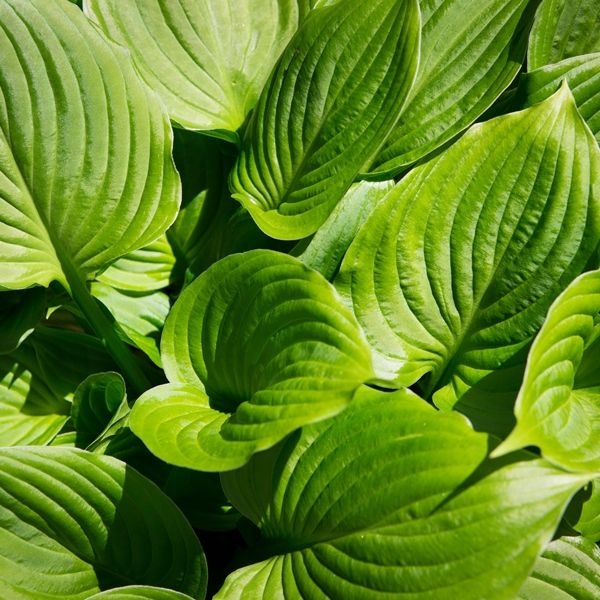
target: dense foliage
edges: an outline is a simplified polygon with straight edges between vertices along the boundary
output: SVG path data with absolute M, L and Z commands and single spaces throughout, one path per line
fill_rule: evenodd
M 600 4 L 593 0 L 0 0 L 0 599 L 245 599 L 592 600 L 600 597 Z

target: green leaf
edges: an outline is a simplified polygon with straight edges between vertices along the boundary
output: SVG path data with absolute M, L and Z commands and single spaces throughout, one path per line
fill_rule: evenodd
M 334 415 L 346 408 L 358 386 L 372 377 L 370 354 L 354 316 L 341 302 L 332 285 L 319 274 L 292 257 L 265 249 L 230 256 L 215 264 L 186 288 L 173 307 L 164 329 L 161 348 L 165 372 L 171 384 L 149 390 L 138 399 L 132 411 L 131 428 L 157 456 L 172 464 L 202 470 L 217 471 L 239 467 L 255 452 L 270 447 L 296 428 Z
M 159 291 L 147 293 L 125 292 L 99 282 L 92 284 L 91 290 L 94 297 L 101 301 L 113 316 L 123 334 L 122 339 L 143 351 L 156 365 L 161 366 L 161 362 L 159 350 L 159 340 L 166 319 L 170 309 L 170 301 L 167 295 Z
M 162 98 L 173 121 L 188 129 L 210 131 L 226 139 L 235 140 L 237 131 L 256 102 L 272 67 L 297 27 L 298 11 L 296 0 L 171 0 L 166 3 L 160 0 L 146 0 L 142 3 L 132 0 L 84 0 L 84 10 L 111 38 L 128 47 L 143 78 Z
M 190 596 L 169 589 L 146 586 L 124 586 L 126 587 L 116 588 L 90 596 L 87 600 L 102 600 L 106 599 L 115 600 L 134 600 L 138 599 L 147 600 L 193 600 Z
M 411 171 L 374 211 L 347 253 L 335 284 L 352 305 L 375 353 L 374 364 L 381 385 L 408 386 L 427 374 L 422 386 L 440 408 L 453 408 L 468 391 L 471 405 L 488 401 L 485 380 L 493 372 L 517 377 L 528 346 L 541 325 L 548 307 L 568 282 L 583 270 L 600 240 L 600 182 L 592 178 L 600 168 L 600 152 L 596 142 L 579 115 L 567 86 L 547 101 L 535 107 L 476 126 L 439 157 Z M 477 420 L 477 414 L 467 411 L 469 417 Z M 480 394 L 475 386 L 484 381 Z
M 514 597 L 555 528 L 568 498 L 587 480 L 584 476 L 564 473 L 541 460 L 523 461 L 511 464 L 482 463 L 487 453 L 487 436 L 475 433 L 458 413 L 440 413 L 406 390 L 387 394 L 365 389 L 345 412 L 327 421 L 306 427 L 288 439 L 272 456 L 270 470 L 260 454 L 241 470 L 221 475 L 226 493 L 234 503 L 259 525 L 263 538 L 263 555 L 271 558 L 232 573 L 215 598 L 231 600 L 239 598 L 330 598 L 357 599 L 409 597 L 420 600 L 444 600 L 453 598 L 498 600 Z
M 165 234 L 152 243 L 121 258 L 114 263 L 97 278 L 101 282 L 121 290 L 137 292 L 149 292 L 159 290 L 168 286 L 175 261 L 175 257 Z
M 511 434 L 496 451 L 498 455 L 528 445 L 538 446 L 546 459 L 567 469 L 600 473 L 600 374 L 597 368 L 597 357 L 600 346 L 600 271 L 591 271 L 574 280 L 552 305 L 529 354 L 524 379 L 515 407 L 517 425 Z
M 477 119 L 509 85 L 519 71 L 525 54 L 529 30 L 537 1 L 525 0 L 421 0 L 422 22 L 422 36 L 421 57 L 418 75 L 401 116 L 366 177 L 381 179 L 391 177 L 450 140 Z
M 564 59 L 594 52 L 600 52 L 600 4 L 595 0 L 543 0 L 537 12 L 529 41 L 528 60 L 528 67 L 530 71 L 546 65 L 559 62 Z
M 332 280 L 338 270 L 343 257 L 353 239 L 375 207 L 394 186 L 393 180 L 379 183 L 361 182 L 353 185 L 339 203 L 325 222 L 308 243 L 306 247 L 299 257 L 302 262 L 311 268 L 318 271 L 328 280 Z
M 584 489 L 579 492 L 569 506 L 565 515 L 565 519 L 574 530 L 580 533 L 586 538 L 596 542 L 600 541 L 600 479 L 595 479 Z
M 47 286 L 56 279 L 69 288 L 69 279 L 90 276 L 107 267 L 113 260 L 156 239 L 176 217 L 181 186 L 170 155 L 171 135 L 169 124 L 156 97 L 140 82 L 125 51 L 103 38 L 77 7 L 67 2 L 4 0 L 0 6 L 0 85 L 3 91 L 0 108 L 0 259 L 3 263 L 0 286 L 17 290 L 36 285 Z
M 32 333 L 34 329 L 43 318 L 46 310 L 46 289 L 35 287 L 27 290 L 0 292 L 0 354 L 12 352 Z
M 114 417 L 126 414 L 129 410 L 126 399 L 125 382 L 119 374 L 114 372 L 93 374 L 82 382 L 75 391 L 71 413 L 73 423 L 76 433 L 76 445 L 81 448 L 85 448 L 94 442 L 110 424 Z
M 288 46 L 274 70 L 261 96 L 245 137 L 241 153 L 230 179 L 233 195 L 250 212 L 260 228 L 272 237 L 283 239 L 299 239 L 314 233 L 325 220 L 350 186 L 358 172 L 374 158 L 397 119 L 413 82 L 417 67 L 419 42 L 419 12 L 416 0 L 380 0 L 376 2 L 358 3 L 353 0 L 341 0 L 331 6 L 317 10 L 306 20 Z
M 197 598 L 203 594 L 206 584 L 206 565 L 202 549 L 192 529 L 172 502 L 153 484 L 120 461 L 74 449 L 56 448 L 0 448 L 0 517 L 3 525 L 0 531 L 0 597 L 7 598 L 85 599 L 102 590 L 129 584 L 144 584 L 172 588 Z
M 532 573 L 517 596 L 517 600 L 597 600 L 600 587 L 600 550 L 593 542 L 575 537 L 563 537 L 551 542 L 536 563 Z
M 599 142 L 600 142 L 600 53 L 596 53 L 563 60 L 557 64 L 549 65 L 523 75 L 516 94 L 515 103 L 520 107 L 531 106 L 546 99 L 556 91 L 560 85 L 561 81 L 566 80 L 570 87 L 581 115 L 585 120 Z

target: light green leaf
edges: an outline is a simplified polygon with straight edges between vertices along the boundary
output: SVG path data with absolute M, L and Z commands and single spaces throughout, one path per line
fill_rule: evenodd
M 97 278 L 101 282 L 121 290 L 137 292 L 149 292 L 163 289 L 169 285 L 172 271 L 175 263 L 175 256 L 167 239 L 164 234 L 154 242 L 119 259 Z
M 157 456 L 173 464 L 201 470 L 217 471 L 239 467 L 255 452 L 270 447 L 296 428 L 334 415 L 346 408 L 358 387 L 373 376 L 369 350 L 353 315 L 341 302 L 333 286 L 317 273 L 292 257 L 265 249 L 230 256 L 215 264 L 186 288 L 173 307 L 164 329 L 161 350 L 166 375 L 173 384 L 151 389 L 138 399 L 132 411 L 131 428 Z
M 109 372 L 95 374 L 88 377 L 77 387 L 73 400 L 71 414 L 76 434 L 76 445 L 81 448 L 86 448 L 95 441 L 109 425 L 114 417 L 124 416 L 130 410 L 127 405 L 125 383 L 122 377 L 117 372 Z
M 567 59 L 555 64 L 546 66 L 525 74 L 521 78 L 514 102 L 519 107 L 531 106 L 546 99 L 556 91 L 563 80 L 567 81 L 571 89 L 580 113 L 594 134 L 597 140 L 600 141 L 600 53 L 585 55 Z
M 172 588 L 199 599 L 206 588 L 206 565 L 202 549 L 192 529 L 175 506 L 156 486 L 120 461 L 74 449 L 58 448 L 0 448 L 0 511 L 2 526 L 0 530 L 0 597 L 15 599 L 85 599 L 102 590 L 129 584 L 142 584 Z
M 428 375 L 421 385 L 439 407 L 450 409 L 469 391 L 471 404 L 476 403 L 477 384 L 494 372 L 517 376 L 528 346 L 541 325 L 549 305 L 569 281 L 584 269 L 600 240 L 600 182 L 592 176 L 600 169 L 600 149 L 576 109 L 571 93 L 566 86 L 548 100 L 535 107 L 476 126 L 439 157 L 410 172 L 374 211 L 347 253 L 335 285 L 351 303 L 373 349 L 376 372 L 383 385 L 407 386 Z M 485 384 L 479 395 L 486 402 Z M 470 419 L 478 416 L 468 410 Z
M 344 255 L 360 228 L 379 202 L 395 186 L 393 181 L 377 183 L 361 182 L 353 185 L 335 208 L 326 221 L 311 239 L 299 257 L 302 262 L 311 268 L 318 271 L 328 280 L 332 280 L 338 269 Z
M 139 599 L 146 600 L 193 600 L 190 596 L 169 589 L 146 586 L 125 586 L 127 587 L 116 588 L 90 596 L 87 600 L 102 600 L 106 599 L 115 600 L 135 600 Z
M 421 0 L 422 22 L 422 48 L 418 75 L 401 116 L 366 177 L 379 179 L 391 177 L 450 140 L 477 119 L 509 85 L 519 71 L 525 54 L 528 34 L 536 4 L 536 0 Z
M 600 373 L 597 367 L 597 359 L 600 342 L 600 271 L 591 271 L 574 280 L 552 305 L 529 354 L 524 379 L 515 407 L 517 426 L 496 452 L 500 454 L 522 447 L 533 445 L 540 447 L 545 458 L 567 469 L 600 472 Z
M 376 2 L 358 3 L 353 0 L 341 0 L 332 6 L 316 10 L 303 24 L 284 52 L 262 94 L 245 136 L 241 154 L 231 176 L 232 195 L 250 212 L 260 228 L 272 237 L 280 239 L 299 239 L 314 233 L 325 220 L 350 186 L 359 170 L 372 160 L 397 120 L 416 73 L 419 51 L 419 12 L 416 0 L 380 0 Z
M 529 41 L 528 60 L 528 67 L 530 71 L 546 65 L 559 62 L 563 59 L 594 52 L 600 52 L 600 4 L 595 0 L 543 0 L 537 12 Z
M 144 352 L 156 365 L 161 366 L 161 362 L 159 350 L 159 340 L 165 321 L 170 309 L 170 301 L 168 296 L 162 292 L 139 293 L 122 291 L 99 282 L 92 284 L 91 290 L 93 295 L 104 304 L 116 320 L 123 335 L 124 341 L 130 343 Z
M 0 292 L 0 354 L 4 354 L 15 350 L 34 329 L 43 318 L 46 310 L 46 289 L 35 287 L 27 290 Z
M 600 541 L 600 479 L 596 478 L 586 488 L 578 493 L 568 508 L 565 517 L 570 526 L 576 531 L 580 533 L 586 538 L 596 542 Z
M 236 139 L 235 134 L 256 102 L 272 67 L 296 29 L 298 21 L 298 8 L 295 0 L 146 0 L 141 3 L 134 0 L 84 0 L 84 10 L 111 38 L 128 47 L 143 78 L 160 96 L 166 105 L 172 120 L 183 127 L 195 130 L 207 130 L 232 141 Z
M 3 263 L 0 285 L 14 290 L 36 285 L 46 286 L 56 279 L 69 288 L 68 279 L 93 275 L 121 256 L 155 240 L 176 217 L 181 187 L 170 155 L 171 135 L 169 124 L 159 103 L 136 76 L 126 52 L 103 38 L 75 5 L 64 1 L 30 0 L 4 0 L 0 5 L 0 83 L 3 93 L 0 103 L 0 259 Z
M 536 563 L 532 573 L 517 596 L 517 600 L 596 600 L 600 591 L 600 550 L 593 542 L 575 537 L 563 537 L 551 542 Z
M 271 558 L 232 573 L 215 598 L 231 600 L 239 598 L 325 598 L 349 600 L 404 597 L 419 600 L 473 599 L 502 600 L 514 597 L 555 528 L 568 498 L 587 480 L 584 476 L 568 474 L 540 460 L 503 464 L 483 463 L 487 452 L 487 436 L 475 433 L 458 413 L 440 413 L 406 390 L 387 394 L 366 389 L 343 414 L 322 423 L 308 426 L 289 438 L 272 457 L 270 470 L 260 454 L 241 470 L 222 475 L 225 491 L 239 509 L 255 520 L 264 538 L 263 555 Z M 266 501 L 258 504 L 254 490 L 260 490 Z M 254 486 L 248 486 L 245 471 L 250 471 Z M 258 469 L 253 463 L 260 460 L 263 464 Z

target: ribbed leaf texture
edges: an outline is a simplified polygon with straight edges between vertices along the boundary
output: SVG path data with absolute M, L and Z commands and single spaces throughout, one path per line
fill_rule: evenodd
M 400 119 L 390 134 L 366 178 L 386 178 L 396 174 L 450 140 L 469 125 L 486 110 L 517 75 L 526 51 L 527 38 L 536 2 L 528 0 L 422 0 L 420 4 L 422 13 L 422 49 L 418 75 Z
M 529 41 L 528 58 L 528 70 L 533 70 L 543 66 L 559 62 L 564 59 L 590 53 L 600 52 L 600 4 L 595 0 L 543 0 L 537 12 Z
M 96 592 L 129 583 L 153 585 L 170 588 L 200 598 L 204 593 L 206 582 L 206 565 L 202 549 L 193 531 L 176 507 L 156 486 L 120 461 L 74 449 L 18 447 L 0 450 L 0 513 L 3 526 L 0 530 L 0 596 L 4 598 L 86 599 Z
M 525 375 L 515 408 L 518 425 L 497 451 L 506 452 L 516 448 L 534 445 L 540 447 L 545 458 L 567 469 L 600 473 L 600 375 L 597 368 L 597 355 L 600 344 L 600 270 L 582 274 L 560 295 L 552 306 L 529 354 Z
M 97 272 L 122 255 L 147 244 L 159 236 L 174 219 L 179 205 L 180 183 L 170 155 L 172 139 L 168 120 L 155 96 L 149 92 L 137 76 L 125 51 L 103 38 L 74 4 L 41 0 L 4 0 L 0 5 L 0 84 L 3 93 L 0 99 L 0 259 L 3 265 L 0 275 L 0 286 L 18 290 L 36 284 L 46 286 L 55 279 L 67 285 L 64 270 L 78 269 L 84 276 Z
M 513 599 L 542 549 L 549 540 L 570 495 L 585 481 L 585 476 L 568 474 L 539 460 L 500 465 L 482 464 L 487 451 L 486 435 L 475 433 L 459 414 L 442 414 L 406 390 L 388 394 L 366 389 L 344 413 L 321 424 L 310 425 L 284 443 L 268 461 L 259 454 L 243 469 L 222 476 L 226 492 L 234 504 L 260 527 L 264 542 L 263 555 L 272 557 L 232 573 L 216 597 L 220 599 L 255 598 L 325 598 L 351 600 L 403 597 L 419 600 L 445 600 L 459 597 L 474 600 Z
M 340 0 L 331 6 L 316 9 L 299 29 L 276 66 L 260 98 L 243 143 L 241 154 L 231 176 L 232 195 L 249 210 L 258 225 L 270 236 L 282 239 L 299 239 L 314 233 L 325 220 L 350 186 L 359 170 L 373 158 L 398 118 L 415 76 L 419 53 L 419 12 L 416 0 L 384 0 L 363 3 L 352 0 Z
M 358 387 L 373 377 L 369 348 L 354 316 L 342 303 L 332 285 L 319 274 L 292 257 L 271 251 L 257 250 L 227 257 L 210 268 L 185 289 L 170 313 L 163 333 L 161 352 L 165 371 L 172 384 L 148 391 L 137 401 L 132 413 L 131 426 L 153 452 L 168 462 L 202 470 L 222 470 L 242 465 L 253 452 L 270 447 L 298 427 L 336 414 L 346 408 Z
M 600 550 L 593 542 L 575 537 L 562 537 L 551 542 L 536 563 L 534 570 L 517 596 L 517 600 L 597 600 L 600 587 Z
M 583 270 L 600 240 L 599 181 L 594 176 L 600 168 L 599 147 L 578 113 L 567 86 L 536 107 L 473 127 L 463 138 L 437 158 L 413 170 L 380 204 L 352 243 L 335 284 L 352 305 L 374 351 L 376 373 L 383 384 L 410 385 L 428 373 L 421 386 L 439 407 L 452 408 L 469 391 L 471 404 L 458 406 L 476 421 L 478 404 L 491 402 L 485 389 L 477 396 L 476 384 L 485 387 L 487 377 L 511 377 L 515 398 L 521 375 L 515 367 L 525 362 L 524 351 L 540 327 L 548 307 L 569 281 Z
M 270 70 L 296 29 L 298 21 L 297 0 L 143 0 L 84 0 L 84 10 L 109 36 L 130 49 L 137 67 L 145 80 L 163 99 L 174 122 L 188 129 L 213 131 L 227 139 L 235 139 L 235 133 L 253 107 L 269 75 Z

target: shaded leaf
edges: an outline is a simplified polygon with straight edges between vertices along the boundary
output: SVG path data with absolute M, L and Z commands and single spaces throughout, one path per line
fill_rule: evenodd
M 202 549 L 192 529 L 172 502 L 153 484 L 120 461 L 74 449 L 60 448 L 21 448 L 0 449 L 0 513 L 3 526 L 0 532 L 0 595 L 5 598 L 31 598 L 84 599 L 103 589 L 130 584 L 144 584 L 168 587 L 199 598 L 206 586 L 206 565 Z
M 35 287 L 28 290 L 0 292 L 0 354 L 4 354 L 15 350 L 34 329 L 44 317 L 46 309 L 46 289 Z
M 565 518 L 574 530 L 582 534 L 582 536 L 595 542 L 600 541 L 600 479 L 594 479 L 587 488 L 579 492 L 571 503 L 566 513 Z

